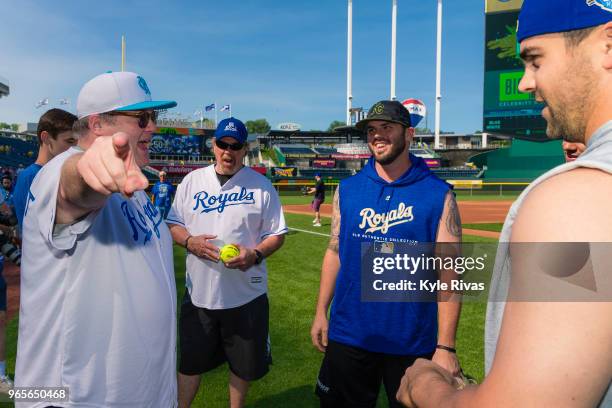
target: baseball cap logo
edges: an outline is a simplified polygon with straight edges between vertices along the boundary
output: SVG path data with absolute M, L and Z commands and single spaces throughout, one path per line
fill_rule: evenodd
M 145 80 L 140 76 L 137 77 L 139 87 L 148 95 L 152 95 L 151 94 L 150 90 Z
M 382 103 L 379 103 L 374 106 L 373 111 L 374 114 L 379 115 L 383 113 L 384 111 L 384 107 Z
M 587 0 L 586 2 L 588 6 L 591 6 L 596 5 L 600 7 L 602 9 L 609 12 L 612 12 L 612 0 Z
M 224 130 L 225 131 L 238 132 L 237 128 L 235 126 L 234 122 L 229 122 L 226 126 Z

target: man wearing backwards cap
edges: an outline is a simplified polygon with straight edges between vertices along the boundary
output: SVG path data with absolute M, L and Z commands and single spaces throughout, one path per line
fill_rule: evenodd
M 16 387 L 66 387 L 66 399 L 40 402 L 17 402 L 16 407 L 46 407 L 52 405 L 66 407 L 175 407 L 177 403 L 175 368 L 176 326 L 176 300 L 171 236 L 159 212 L 144 192 L 149 183 L 140 169 L 149 162 L 148 149 L 155 124 L 157 110 L 177 106 L 174 101 L 152 101 L 148 85 L 142 77 L 129 71 L 101 74 L 85 84 L 78 95 L 76 132 L 79 136 L 78 145 L 57 156 L 42 168 L 31 186 L 25 211 L 23 238 L 24 257 L 21 272 L 21 301 L 15 383 Z
M 267 374 L 271 361 L 269 333 L 269 308 L 267 294 L 267 271 L 265 259 L 281 247 L 287 230 L 279 198 L 272 184 L 262 175 L 243 165 L 243 160 L 247 152 L 247 129 L 240 120 L 230 117 L 219 122 L 215 135 L 213 147 L 216 163 L 191 172 L 180 183 L 167 219 L 174 241 L 188 250 L 186 262 L 186 289 L 181 308 L 179 325 L 180 343 L 180 358 L 178 380 L 179 408 L 189 408 L 197 392 L 202 375 L 227 361 L 230 369 L 229 382 L 230 407 L 235 408 L 244 406 L 246 395 L 251 381 L 258 380 Z M 234 243 L 239 249 L 239 254 L 229 259 L 220 260 L 219 248 Z
M 375 302 L 362 301 L 361 294 L 370 288 L 362 285 L 362 243 L 369 243 L 396 249 L 396 257 L 401 255 L 400 243 L 456 243 L 461 241 L 461 224 L 454 196 L 448 185 L 433 174 L 422 159 L 408 153 L 413 131 L 408 110 L 398 101 L 380 101 L 371 108 L 366 119 L 357 123 L 357 127 L 365 131 L 372 158 L 359 174 L 341 181 L 333 200 L 331 239 L 323 260 L 319 294 L 311 334 L 312 343 L 320 351 L 325 353 L 316 384 L 316 391 L 322 407 L 375 407 L 382 382 L 384 386 L 390 407 L 400 406 L 395 397 L 404 371 L 419 357 L 429 358 L 456 375 L 460 370 L 455 351 L 455 335 L 461 304 L 441 292 L 439 301 L 417 302 L 397 301 L 391 290 L 379 292 L 382 297 Z M 453 271 L 441 271 L 441 280 L 446 281 L 455 275 Z
M 491 286 L 485 333 L 485 363 L 488 374 L 483 384 L 457 392 L 449 375 L 431 363 L 421 360 L 406 372 L 398 397 L 408 407 L 612 407 L 611 381 L 612 377 L 612 276 L 607 258 L 610 250 L 601 247 L 612 242 L 612 211 L 610 207 L 612 192 L 612 18 L 612 3 L 608 0 L 525 0 L 519 17 L 518 38 L 521 56 L 525 63 L 525 74 L 519 86 L 521 91 L 533 93 L 536 99 L 545 105 L 541 115 L 547 120 L 547 136 L 586 144 L 587 148 L 576 160 L 553 169 L 533 182 L 512 206 L 502 231 Z M 508 246 L 508 242 L 528 244 Z M 524 251 L 535 246 L 535 252 Z

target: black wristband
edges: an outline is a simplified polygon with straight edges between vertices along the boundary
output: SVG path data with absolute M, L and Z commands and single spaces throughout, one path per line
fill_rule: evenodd
M 254 249 L 255 255 L 256 253 L 256 258 L 255 265 L 259 265 L 263 261 L 264 257 L 263 253 L 257 249 Z
M 190 235 L 186 238 L 184 246 L 187 250 L 188 248 L 188 244 L 189 240 L 194 236 Z
M 456 349 L 451 347 L 446 346 L 438 344 L 436 347 L 436 349 L 439 349 L 448 351 L 448 352 L 456 354 Z

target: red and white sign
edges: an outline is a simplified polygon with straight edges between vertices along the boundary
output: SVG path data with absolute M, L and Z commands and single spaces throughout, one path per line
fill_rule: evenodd
M 334 159 L 314 159 L 312 162 L 312 167 L 317 168 L 334 168 L 336 164 L 336 160 Z

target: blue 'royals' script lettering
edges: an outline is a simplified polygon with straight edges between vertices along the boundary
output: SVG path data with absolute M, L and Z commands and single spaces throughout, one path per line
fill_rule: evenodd
M 132 229 L 132 237 L 135 242 L 139 241 L 139 231 L 144 234 L 144 244 L 146 244 L 151 238 L 154 231 L 156 236 L 159 240 L 160 236 L 159 225 L 161 224 L 162 220 L 161 216 L 157 208 L 148 201 L 143 208 L 145 214 L 144 216 L 137 208 L 135 215 L 126 200 L 121 203 L 121 209 L 123 214 L 127 219 Z M 153 226 L 153 232 L 149 227 L 145 219 L 145 215 L 150 221 Z
M 255 203 L 254 192 L 249 192 L 244 186 L 239 192 L 227 193 L 222 193 L 218 195 L 210 195 L 205 191 L 198 192 L 194 196 L 195 204 L 192 211 L 196 211 L 201 208 L 201 213 L 208 213 L 216 210 L 221 214 L 227 206 L 253 204 Z

